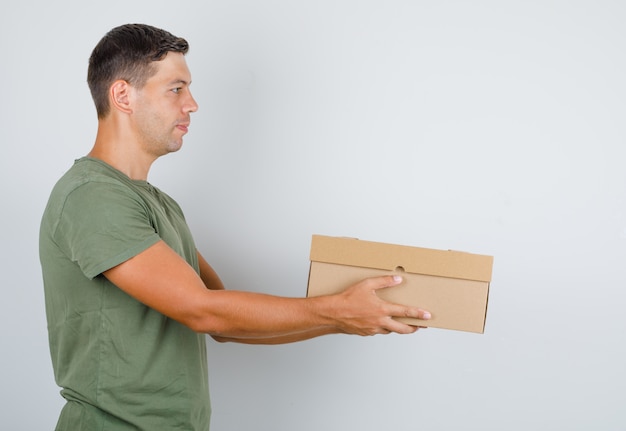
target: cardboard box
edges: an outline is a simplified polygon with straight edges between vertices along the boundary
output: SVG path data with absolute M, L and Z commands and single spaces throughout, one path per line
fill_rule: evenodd
M 428 321 L 411 318 L 397 318 L 408 324 L 480 333 L 484 331 L 493 262 L 493 257 L 463 252 L 438 250 L 374 242 L 348 238 L 313 235 L 310 256 L 310 269 L 307 293 L 309 297 L 337 293 L 365 278 L 381 275 L 401 274 L 404 280 L 402 284 L 377 291 L 380 297 L 390 302 L 417 306 L 431 312 L 432 318 Z

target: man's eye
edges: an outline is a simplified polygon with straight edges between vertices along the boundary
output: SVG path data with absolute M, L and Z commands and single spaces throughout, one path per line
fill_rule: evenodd
M 176 94 L 177 94 L 183 89 L 180 87 L 176 88 L 173 88 L 172 91 L 173 92 Z

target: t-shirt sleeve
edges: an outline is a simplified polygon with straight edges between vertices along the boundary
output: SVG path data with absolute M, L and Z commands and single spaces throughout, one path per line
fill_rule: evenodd
M 122 185 L 101 182 L 91 182 L 82 185 L 69 194 L 62 210 L 57 228 L 54 233 L 55 241 L 71 260 L 77 263 L 87 278 L 92 278 L 142 252 L 160 240 L 151 220 L 148 208 L 138 195 Z

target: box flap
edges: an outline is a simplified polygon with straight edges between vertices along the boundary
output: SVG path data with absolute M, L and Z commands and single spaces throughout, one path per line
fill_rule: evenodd
M 380 269 L 392 271 L 400 268 L 406 272 L 444 277 L 490 282 L 494 257 L 457 251 L 431 249 L 366 241 L 350 238 L 313 235 L 310 256 L 311 261 Z

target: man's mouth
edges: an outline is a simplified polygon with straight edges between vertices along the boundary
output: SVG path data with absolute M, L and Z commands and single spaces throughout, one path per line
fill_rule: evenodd
M 176 129 L 177 128 L 183 132 L 183 133 L 187 133 L 189 128 L 190 123 L 188 122 L 184 122 L 186 123 L 180 123 L 176 125 Z

